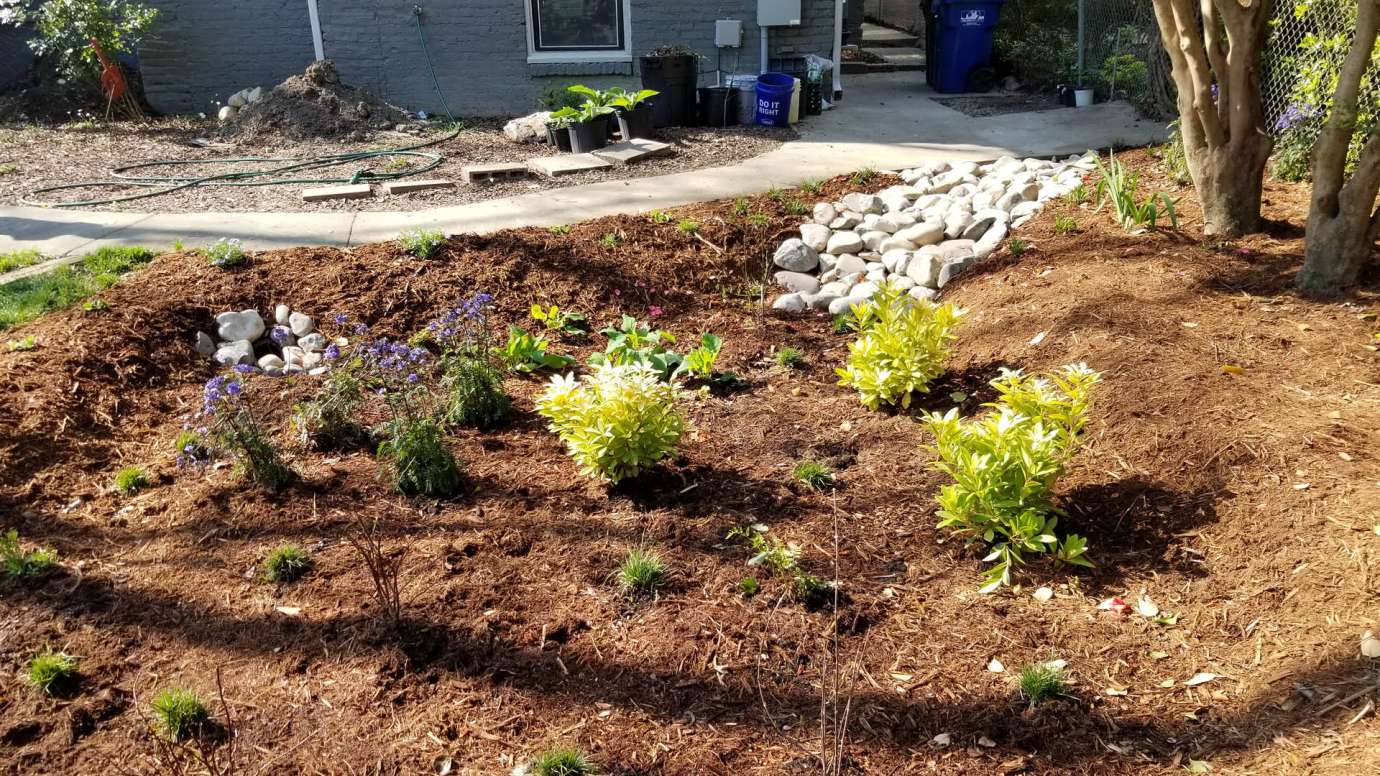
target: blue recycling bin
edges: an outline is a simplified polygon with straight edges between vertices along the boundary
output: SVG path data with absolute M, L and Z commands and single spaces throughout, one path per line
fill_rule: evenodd
M 929 64 L 931 85 L 940 93 L 959 93 L 969 90 L 969 76 L 975 69 L 990 67 L 993 35 L 1003 0 L 934 0 L 932 7 L 933 50 Z

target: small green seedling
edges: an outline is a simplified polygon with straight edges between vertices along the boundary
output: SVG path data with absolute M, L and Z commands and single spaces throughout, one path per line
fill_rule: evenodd
M 37 339 L 32 334 L 17 340 L 9 340 L 7 343 L 7 348 L 10 352 L 25 351 L 31 351 L 37 349 Z
M 572 228 L 568 225 L 554 225 L 547 228 L 548 233 L 559 236 L 570 234 Z
M 1028 250 L 1030 246 L 1028 242 L 1018 237 L 1012 237 L 1007 244 L 1007 251 L 1014 257 L 1018 257 L 1022 255 Z
M 548 341 L 542 336 L 534 336 L 520 327 L 510 325 L 508 338 L 503 348 L 497 352 L 511 371 L 529 373 L 544 369 L 557 370 L 571 366 L 577 361 L 572 357 L 547 352 Z
M 74 657 L 66 653 L 45 648 L 31 659 L 25 667 L 25 677 L 28 683 L 47 695 L 58 695 L 71 689 L 76 684 L 78 663 Z
M 206 706 L 197 693 L 189 689 L 174 687 L 159 692 L 152 701 L 151 708 L 160 732 L 169 740 L 180 741 L 199 733 L 209 720 L 209 713 Z
M 770 226 L 771 222 L 771 217 L 763 213 L 758 213 L 747 216 L 747 221 L 750 226 L 761 229 Z
M 652 210 L 649 214 L 649 218 L 653 223 L 662 224 L 671 222 L 673 219 L 673 215 L 661 210 Z
M 831 467 L 820 461 L 813 459 L 803 459 L 795 466 L 793 472 L 793 478 L 815 491 L 820 491 L 831 488 L 835 485 L 836 481 L 834 471 Z
M 243 249 L 241 241 L 234 238 L 221 238 L 203 251 L 211 266 L 222 268 L 227 268 L 243 264 L 246 260 L 247 256 Z
M 122 468 L 116 474 L 114 478 L 114 488 L 123 495 L 133 495 L 148 487 L 150 482 L 147 472 L 143 467 L 135 465 Z
M 1071 205 L 1076 206 L 1090 202 L 1091 195 L 1085 183 L 1080 182 L 1069 191 L 1065 196 L 1065 200 Z
M 595 767 L 581 751 L 569 748 L 555 748 L 539 754 L 534 760 L 532 766 L 532 773 L 536 776 L 591 776 L 598 772 Z
M 793 347 L 786 346 L 778 349 L 775 354 L 775 360 L 778 365 L 788 368 L 795 369 L 802 369 L 806 364 L 805 359 L 801 351 Z
M 655 553 L 639 549 L 632 549 L 619 567 L 617 576 L 620 586 L 624 593 L 632 596 L 651 595 L 664 584 L 667 572 L 664 561 Z
M 815 180 L 806 180 L 800 184 L 799 189 L 804 193 L 813 195 L 819 193 L 822 188 L 822 182 Z
M 584 315 L 577 312 L 561 310 L 558 306 L 554 305 L 547 307 L 534 303 L 529 310 L 531 317 L 544 325 L 547 330 L 571 334 L 585 333 L 588 329 L 588 324 Z
M 433 256 L 446 241 L 444 233 L 439 230 L 412 229 L 402 233 L 399 238 L 399 243 L 403 249 L 418 259 L 427 259 Z
M 29 578 L 39 576 L 49 570 L 56 562 L 56 553 L 48 549 L 38 549 L 26 552 L 20 546 L 17 531 L 12 529 L 0 536 L 0 563 L 8 577 Z
M 1018 677 L 1018 687 L 1021 694 L 1032 707 L 1063 694 L 1067 688 L 1066 676 L 1062 668 L 1047 663 L 1028 664 L 1021 668 Z
M 854 185 L 865 185 L 878 175 L 877 171 L 870 167 L 864 167 L 854 173 L 850 179 L 850 183 Z
M 792 198 L 785 203 L 785 208 L 788 214 L 800 216 L 811 212 L 812 207 L 802 200 Z
M 97 312 L 109 309 L 108 303 L 103 299 L 98 297 L 86 301 L 81 305 L 84 312 Z
M 740 217 L 747 216 L 751 211 L 750 201 L 745 198 L 739 198 L 735 200 L 732 211 L 734 215 Z
M 292 544 L 285 544 L 274 548 L 267 553 L 264 560 L 265 578 L 272 582 L 291 582 L 298 579 L 310 570 L 312 562 L 308 553 L 297 546 Z
M 681 233 L 688 234 L 697 234 L 700 230 L 700 223 L 696 220 L 692 218 L 685 218 L 678 222 L 677 228 Z
M 739 594 L 746 598 L 750 598 L 756 595 L 760 590 L 760 584 L 755 577 L 747 577 L 737 582 L 736 589 Z
M 780 202 L 784 197 L 784 192 L 779 188 L 775 186 L 771 186 L 766 193 L 766 195 L 772 202 Z
M 620 237 L 614 232 L 604 233 L 599 240 L 599 244 L 604 247 L 611 249 L 617 247 L 621 241 Z
M 1071 216 L 1057 216 L 1053 222 L 1053 228 L 1055 233 L 1063 235 L 1072 234 L 1078 232 L 1078 224 Z

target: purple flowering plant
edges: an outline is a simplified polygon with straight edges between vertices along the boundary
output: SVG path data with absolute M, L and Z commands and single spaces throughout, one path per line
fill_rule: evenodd
M 441 350 L 446 356 L 489 357 L 491 341 L 488 325 L 489 312 L 494 299 L 492 295 L 484 292 L 476 292 L 426 326 L 426 334 Z
M 203 428 L 197 429 L 197 442 L 190 441 L 181 453 L 190 456 L 200 451 L 190 448 L 195 445 L 205 451 L 205 459 L 219 452 L 232 458 L 251 481 L 274 488 L 295 479 L 295 473 L 284 463 L 268 434 L 256 420 L 248 399 L 246 378 L 258 371 L 255 367 L 241 364 L 234 367 L 231 375 L 217 375 L 204 384 L 201 417 Z

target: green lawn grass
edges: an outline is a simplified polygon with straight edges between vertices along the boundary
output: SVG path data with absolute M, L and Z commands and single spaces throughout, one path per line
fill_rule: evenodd
M 90 253 L 74 264 L 0 286 L 0 331 L 23 324 L 51 311 L 67 307 L 90 295 L 100 292 L 120 280 L 122 276 L 151 260 L 155 254 L 144 247 L 107 247 Z
M 44 257 L 35 250 L 24 250 L 0 254 L 0 274 L 39 263 Z

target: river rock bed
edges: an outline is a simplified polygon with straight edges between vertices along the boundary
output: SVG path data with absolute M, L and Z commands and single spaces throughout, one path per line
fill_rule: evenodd
M 849 193 L 836 202 L 818 202 L 810 220 L 800 225 L 800 236 L 787 239 L 774 253 L 775 280 L 786 291 L 774 300 L 773 308 L 786 311 L 824 310 L 839 315 L 874 295 L 884 283 L 899 286 L 916 298 L 930 299 L 956 275 L 996 250 L 1009 233 L 1041 210 L 1045 202 L 1073 191 L 1095 167 L 1096 156 L 1092 152 L 1058 161 L 1004 157 L 990 163 L 936 161 L 900 172 L 904 182 L 873 194 Z
M 277 304 L 273 312 L 273 325 L 269 325 L 257 310 L 227 311 L 216 314 L 214 334 L 199 330 L 195 336 L 195 350 L 223 366 L 233 367 L 245 365 L 257 368 L 267 375 L 301 374 L 318 375 L 328 372 L 333 349 L 348 344 L 344 338 L 329 339 L 318 330 L 315 318 L 305 313 L 292 310 L 287 304 Z

